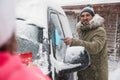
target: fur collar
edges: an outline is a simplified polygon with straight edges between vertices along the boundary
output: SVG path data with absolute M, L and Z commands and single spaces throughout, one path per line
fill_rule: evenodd
M 81 22 L 81 21 L 76 24 L 77 29 L 80 28 L 82 30 L 88 30 L 95 29 L 95 28 L 103 26 L 104 20 L 104 18 L 97 14 L 95 14 L 95 16 L 90 20 L 88 25 L 83 25 Z

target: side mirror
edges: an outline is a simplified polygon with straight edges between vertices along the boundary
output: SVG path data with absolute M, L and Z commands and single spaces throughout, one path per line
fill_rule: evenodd
M 61 74 L 65 73 L 63 74 L 68 73 L 82 70 L 86 68 L 90 65 L 90 57 L 87 51 L 84 47 L 80 46 L 74 46 L 72 47 L 67 48 L 66 54 L 64 60 L 64 62 L 57 61 L 55 58 L 52 58 L 53 63 L 57 73 Z
M 90 65 L 90 58 L 89 54 L 85 48 L 81 46 L 72 46 L 74 47 L 69 47 L 66 52 L 66 57 L 65 55 L 64 63 L 75 65 L 76 65 L 75 67 L 70 68 L 66 69 L 64 69 L 60 72 L 64 73 L 68 73 L 82 70 L 86 68 Z M 77 65 L 79 65 L 78 67 Z

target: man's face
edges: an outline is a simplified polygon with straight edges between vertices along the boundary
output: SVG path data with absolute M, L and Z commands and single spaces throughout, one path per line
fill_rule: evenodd
M 83 12 L 80 17 L 81 22 L 84 26 L 85 25 L 89 24 L 89 21 L 93 18 L 91 14 L 87 12 Z

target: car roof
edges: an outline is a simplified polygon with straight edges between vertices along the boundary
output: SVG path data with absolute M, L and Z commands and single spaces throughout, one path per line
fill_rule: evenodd
M 25 19 L 24 20 L 28 25 L 29 23 L 36 24 L 38 26 L 46 28 L 47 26 L 47 9 L 50 8 L 55 10 L 63 14 L 64 16 L 65 14 L 61 7 L 59 6 L 51 0 L 18 0 L 16 6 L 16 14 L 17 18 Z

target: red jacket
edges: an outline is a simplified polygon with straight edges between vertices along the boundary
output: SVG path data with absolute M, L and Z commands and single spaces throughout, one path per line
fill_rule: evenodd
M 50 80 L 47 76 L 42 73 L 37 67 L 28 67 L 22 64 L 21 60 L 18 56 L 14 55 L 11 55 L 9 52 L 5 51 L 7 52 L 0 52 L 0 80 Z

